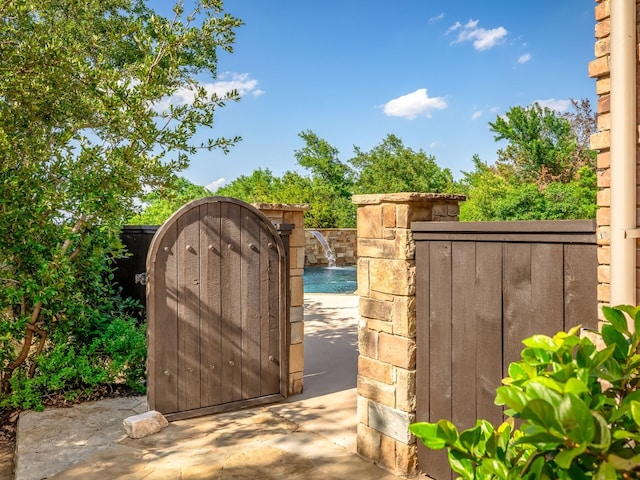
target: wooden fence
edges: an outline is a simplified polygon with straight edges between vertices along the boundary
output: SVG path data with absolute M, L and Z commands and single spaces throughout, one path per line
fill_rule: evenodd
M 534 222 L 416 222 L 412 226 L 416 247 L 417 364 L 417 421 L 436 421 L 443 418 L 451 420 L 460 428 L 471 428 L 479 417 L 498 425 L 502 420 L 502 410 L 494 404 L 495 390 L 506 375 L 509 363 L 519 359 L 523 339 L 537 333 L 551 335 L 579 324 L 592 328 L 597 328 L 597 267 L 595 225 L 593 221 L 538 221 Z M 438 480 L 452 478 L 445 451 L 430 451 L 419 444 L 418 457 L 420 470 Z

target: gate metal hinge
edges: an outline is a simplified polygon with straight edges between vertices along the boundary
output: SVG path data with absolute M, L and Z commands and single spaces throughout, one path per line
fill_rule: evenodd
M 138 283 L 142 285 L 147 285 L 147 272 L 145 272 L 141 273 L 135 274 L 134 278 L 134 282 L 137 284 Z

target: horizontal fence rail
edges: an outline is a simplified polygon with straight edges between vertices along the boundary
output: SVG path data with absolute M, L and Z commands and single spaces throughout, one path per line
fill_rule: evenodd
M 447 418 L 462 429 L 472 427 L 480 417 L 497 425 L 503 421 L 502 410 L 494 404 L 495 390 L 507 374 L 508 364 L 519 359 L 523 339 L 535 334 L 551 335 L 578 325 L 597 329 L 597 265 L 595 221 L 528 221 L 524 222 L 416 222 L 411 225 L 416 247 L 417 367 L 417 420 L 434 422 Z M 452 478 L 445 451 L 430 451 L 419 445 L 419 469 L 438 480 Z

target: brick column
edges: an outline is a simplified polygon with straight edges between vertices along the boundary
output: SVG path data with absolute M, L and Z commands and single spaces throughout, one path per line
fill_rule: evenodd
M 595 13 L 595 60 L 591 61 L 588 66 L 589 76 L 596 79 L 596 92 L 598 96 L 597 115 L 598 132 L 590 137 L 591 149 L 598 150 L 597 161 L 597 175 L 599 191 L 597 199 L 598 209 L 596 218 L 597 224 L 598 260 L 598 315 L 603 319 L 601 306 L 610 304 L 610 200 L 611 196 L 610 185 L 611 178 L 610 173 L 610 95 L 611 91 L 610 50 L 610 37 L 611 29 L 609 0 L 596 0 Z M 636 11 L 640 10 L 640 1 L 636 0 Z M 640 29 L 639 18 L 637 15 L 636 30 Z M 640 186 L 640 173 L 635 183 Z M 638 84 L 640 76 L 637 75 L 636 88 L 638 92 Z M 636 164 L 640 155 L 636 148 Z M 636 292 L 636 298 L 640 298 L 640 292 Z
M 458 221 L 459 201 L 466 199 L 461 195 L 418 193 L 396 193 L 398 194 L 356 195 L 352 201 L 357 205 L 358 293 L 360 297 L 359 355 L 358 366 L 358 420 L 357 443 L 358 453 L 394 473 L 407 475 L 415 473 L 417 464 L 416 439 L 409 434 L 408 426 L 415 421 L 416 401 L 416 322 L 415 299 L 415 246 L 410 228 L 413 221 Z
M 275 224 L 293 224 L 294 228 L 289 238 L 290 254 L 289 262 L 290 284 L 290 318 L 291 326 L 290 330 L 289 373 L 289 395 L 301 394 L 303 390 L 304 351 L 303 341 L 304 329 L 303 316 L 304 294 L 303 281 L 305 244 L 304 223 L 304 212 L 308 210 L 308 205 L 270 204 L 253 204 Z

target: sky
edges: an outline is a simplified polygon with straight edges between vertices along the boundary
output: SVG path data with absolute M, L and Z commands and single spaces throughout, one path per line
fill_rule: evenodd
M 590 0 L 487 1 L 465 0 L 226 0 L 223 9 L 245 23 L 237 31 L 233 54 L 220 54 L 217 79 L 201 79 L 213 89 L 237 88 L 243 98 L 218 110 L 213 128 L 201 129 L 197 137 L 242 136 L 242 140 L 226 155 L 220 151 L 202 152 L 192 157 L 190 167 L 181 174 L 194 183 L 214 189 L 261 167 L 280 177 L 286 170 L 306 171 L 297 165 L 294 153 L 305 146 L 298 134 L 310 130 L 339 150 L 339 159 L 345 163 L 354 156 L 354 146 L 367 153 L 392 133 L 401 139 L 406 147 L 432 155 L 440 167 L 450 169 L 456 179 L 473 168 L 472 158 L 476 153 L 486 163 L 494 163 L 499 147 L 488 124 L 514 106 L 527 106 L 535 102 L 562 111 L 570 110 L 570 99 L 590 99 L 593 111 L 596 105 L 595 80 L 588 77 L 588 63 L 594 59 L 594 2 Z

